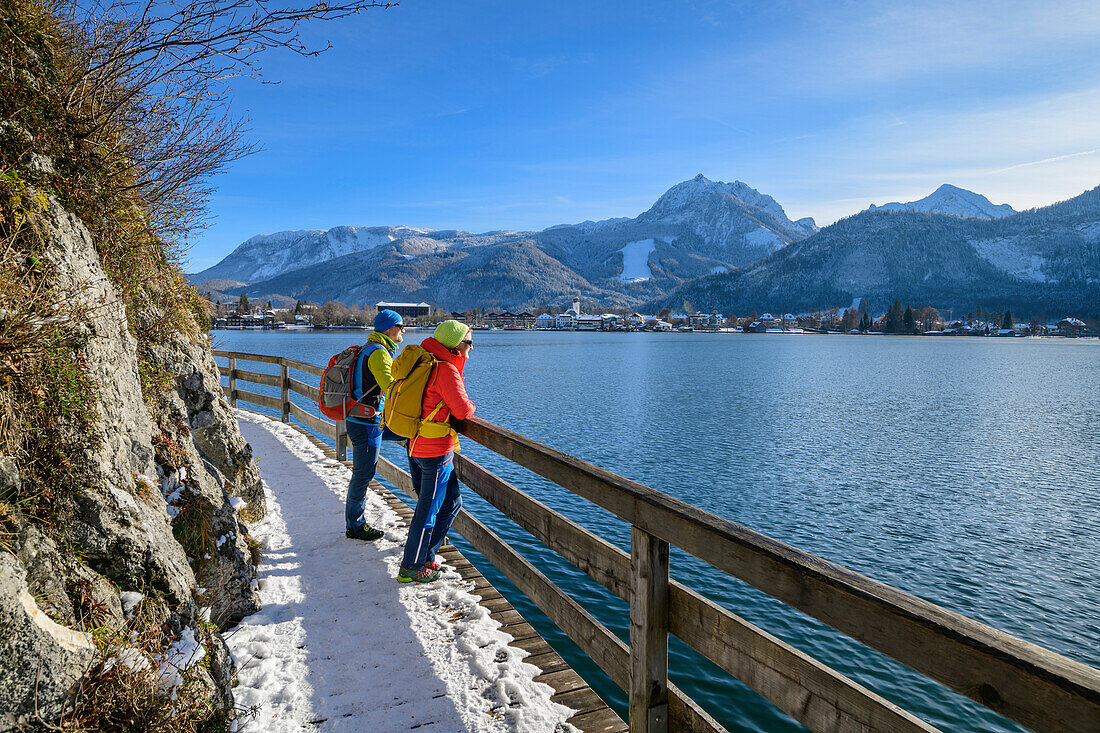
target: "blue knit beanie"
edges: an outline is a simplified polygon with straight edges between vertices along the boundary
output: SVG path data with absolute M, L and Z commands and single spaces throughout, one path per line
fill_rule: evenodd
M 393 310 L 387 309 L 382 309 L 375 317 L 373 323 L 374 332 L 384 332 L 390 329 L 396 325 L 402 323 L 402 316 Z

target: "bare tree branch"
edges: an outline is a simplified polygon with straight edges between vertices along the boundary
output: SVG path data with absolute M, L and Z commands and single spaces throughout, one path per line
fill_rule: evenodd
M 65 106 L 84 122 L 75 134 L 83 143 L 97 148 L 109 164 L 114 192 L 140 201 L 156 234 L 169 238 L 180 238 L 201 225 L 211 190 L 208 181 L 232 162 L 258 149 L 244 140 L 245 122 L 230 115 L 228 79 L 243 77 L 263 78 L 258 62 L 261 53 L 279 47 L 304 56 L 314 56 L 328 48 L 311 48 L 298 33 L 303 22 L 344 18 L 371 8 L 392 8 L 396 3 L 362 0 L 335 3 L 315 2 L 299 7 L 282 7 L 268 0 L 62 0 L 68 44 L 78 56 L 70 77 L 63 81 Z

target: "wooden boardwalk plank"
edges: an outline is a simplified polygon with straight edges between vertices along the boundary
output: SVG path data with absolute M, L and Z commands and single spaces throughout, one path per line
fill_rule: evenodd
M 538 654 L 535 654 L 527 657 L 524 661 L 534 665 L 540 669 L 545 674 L 549 674 L 566 669 L 571 669 L 562 657 L 552 650 Z
M 604 708 L 571 718 L 568 722 L 586 733 L 619 733 L 627 729 L 624 723 L 613 710 L 605 706 Z
M 607 707 L 601 698 L 589 687 L 585 687 L 553 695 L 551 700 L 577 711 L 578 716 Z
M 568 667 L 553 672 L 545 673 L 535 676 L 535 681 L 542 682 L 552 687 L 560 693 L 570 692 L 587 686 L 587 684 L 575 671 Z

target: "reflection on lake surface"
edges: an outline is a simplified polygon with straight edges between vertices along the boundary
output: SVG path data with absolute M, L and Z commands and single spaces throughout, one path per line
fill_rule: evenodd
M 480 416 L 760 532 L 1087 664 L 1100 665 L 1100 340 L 1069 340 L 695 334 L 493 332 L 476 332 L 465 381 Z M 674 549 L 672 576 L 944 730 L 1016 731 L 1020 728 Z M 670 677 L 732 731 L 794 731 L 801 727 L 683 647 L 673 646 Z M 629 636 L 625 606 L 466 490 L 465 504 L 621 637 Z M 464 453 L 586 527 L 628 550 L 630 528 L 605 512 L 466 440 Z M 215 332 L 215 348 L 283 355 L 322 365 L 345 345 L 364 339 L 365 332 Z M 455 542 L 603 697 L 623 712 L 625 697 L 469 546 Z M 405 341 L 416 343 L 430 331 L 409 331 Z M 390 459 L 403 463 L 398 447 L 386 444 Z M 269 365 L 249 364 L 242 368 L 270 372 Z

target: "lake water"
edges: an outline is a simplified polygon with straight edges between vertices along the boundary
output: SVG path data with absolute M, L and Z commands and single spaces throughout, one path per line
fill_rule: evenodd
M 480 416 L 760 532 L 1095 667 L 1100 665 L 1100 340 L 1064 340 L 783 335 L 526 332 L 476 332 L 465 384 Z M 1020 728 L 730 577 L 673 550 L 672 576 L 945 731 L 1016 731 Z M 685 647 L 672 645 L 669 677 L 731 731 L 797 731 L 800 726 Z M 625 641 L 629 633 L 626 606 L 465 489 L 466 508 L 485 521 Z M 464 439 L 463 452 L 545 503 L 628 550 L 630 528 L 620 520 Z M 318 364 L 367 334 L 352 332 L 214 332 L 215 348 L 283 355 Z M 526 600 L 470 547 L 457 538 L 457 544 L 553 646 L 622 714 L 626 697 Z M 398 446 L 387 444 L 389 459 L 405 464 Z M 409 331 L 405 343 L 416 343 L 430 332 Z M 271 371 L 251 362 L 241 368 Z

